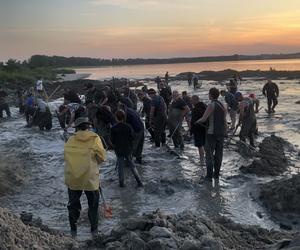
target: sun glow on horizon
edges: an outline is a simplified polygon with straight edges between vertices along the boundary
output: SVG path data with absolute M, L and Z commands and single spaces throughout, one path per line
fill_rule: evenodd
M 48 1 L 42 0 L 38 3 L 34 0 L 23 1 L 13 0 L 6 3 L 0 2 L 0 61 L 12 57 L 24 59 L 33 54 L 41 54 L 73 56 L 84 56 L 108 58 L 117 57 L 154 57 L 199 56 L 234 54 L 287 53 L 300 52 L 300 1 L 292 0 L 279 0 L 275 2 L 270 0 L 252 0 L 251 5 L 237 0 L 187 0 L 184 5 L 180 0 L 166 0 L 162 1 L 150 0 L 76 0 Z

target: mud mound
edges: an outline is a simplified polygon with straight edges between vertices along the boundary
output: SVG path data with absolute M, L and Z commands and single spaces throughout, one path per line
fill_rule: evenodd
M 274 135 L 270 135 L 272 136 L 265 138 L 259 146 L 259 154 L 260 158 L 255 160 L 248 166 L 243 166 L 239 169 L 244 173 L 255 174 L 259 176 L 277 176 L 283 173 L 287 170 L 288 165 L 288 161 L 286 155 L 285 157 L 284 148 L 287 144 L 283 139 L 278 137 Z
M 0 167 L 0 196 L 11 192 L 15 190 L 12 188 L 20 185 L 26 180 L 24 178 L 25 174 L 24 170 L 24 166 L 20 160 L 16 158 L 10 159 L 3 159 L 1 156 Z
M 134 249 L 138 250 L 149 249 L 154 250 L 180 249 L 184 250 L 201 249 L 211 249 L 215 250 L 228 249 L 261 249 L 272 246 L 283 239 L 291 239 L 292 235 L 267 230 L 252 226 L 244 226 L 236 224 L 224 218 L 214 221 L 201 217 L 192 212 L 186 211 L 177 215 L 164 215 L 159 210 L 150 214 L 146 214 L 140 217 L 128 219 L 118 226 L 112 229 L 110 235 L 99 235 L 96 239 L 88 241 L 86 248 L 91 249 Z
M 272 212 L 290 213 L 294 213 L 300 215 L 300 201 L 299 197 L 300 191 L 300 174 L 298 174 L 289 179 L 275 180 L 265 184 L 262 184 L 260 188 L 261 190 L 259 198 L 268 209 Z
M 55 250 L 62 249 L 77 249 L 77 243 L 70 238 L 60 235 L 54 235 L 44 232 L 37 228 L 25 225 L 21 220 L 7 210 L 0 207 L 0 249 L 6 250 L 25 249 L 51 249 Z

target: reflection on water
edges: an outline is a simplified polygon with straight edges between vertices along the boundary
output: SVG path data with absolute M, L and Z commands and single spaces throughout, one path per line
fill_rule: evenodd
M 244 159 L 236 152 L 226 149 L 224 153 L 224 161 L 220 181 L 216 183 L 205 183 L 201 180 L 205 175 L 205 168 L 200 167 L 197 151 L 190 141 L 186 146 L 185 153 L 188 160 L 180 160 L 168 153 L 165 149 L 159 150 L 150 145 L 147 139 L 144 151 L 146 164 L 138 167 L 145 185 L 144 189 L 135 189 L 135 182 L 130 173 L 126 173 L 126 188 L 122 189 L 118 188 L 118 180 L 115 168 L 115 157 L 113 152 L 108 152 L 108 159 L 101 167 L 101 181 L 104 191 L 104 195 L 113 208 L 113 219 L 109 220 L 105 219 L 101 221 L 102 229 L 105 230 L 124 218 L 160 208 L 163 211 L 175 213 L 188 209 L 199 211 L 203 215 L 214 217 L 221 215 L 227 216 L 237 222 L 247 224 L 255 224 L 268 228 L 278 228 L 276 224 L 270 220 L 268 215 L 263 207 L 253 199 L 251 195 L 257 192 L 257 184 L 271 180 L 269 179 L 243 175 L 238 171 L 241 165 L 249 163 L 249 159 Z M 35 216 L 40 216 L 47 225 L 68 233 L 67 194 L 64 179 L 63 143 L 60 139 L 60 132 L 56 118 L 54 118 L 54 129 L 49 132 L 40 132 L 36 129 L 24 129 L 25 122 L 21 119 L 17 119 L 1 123 L 0 131 L 1 135 L 0 150 L 5 148 L 14 157 L 17 151 L 29 152 L 31 157 L 27 165 L 28 182 L 13 195 L 0 198 L 1 205 L 19 214 L 22 210 L 34 213 Z M 261 135 L 259 139 L 274 132 L 295 144 L 300 144 L 299 131 L 300 123 L 299 106 L 292 104 L 300 98 L 297 94 L 300 89 L 300 85 L 290 82 L 286 85 L 280 85 L 281 93 L 276 114 L 270 118 L 263 110 L 258 114 L 259 131 Z M 243 93 L 256 92 L 262 106 L 266 108 L 266 101 L 260 92 L 263 82 L 253 82 L 249 81 L 242 86 Z M 83 212 L 79 235 L 84 238 L 89 235 L 89 226 L 87 220 L 87 200 L 83 197 Z M 205 81 L 202 88 L 197 93 L 204 101 L 208 102 L 207 93 L 211 85 Z M 171 83 L 180 91 L 187 90 L 192 94 L 193 90 L 177 82 Z M 60 102 L 53 102 L 52 108 L 56 107 Z M 293 162 L 297 167 L 298 158 L 294 158 Z M 257 212 L 263 215 L 263 219 L 257 216 Z M 296 90 L 292 94 L 291 89 Z
M 286 60 L 279 60 L 239 61 L 217 62 L 184 63 L 176 64 L 141 65 L 121 66 L 91 67 L 89 68 L 81 68 L 75 69 L 77 73 L 84 74 L 90 74 L 90 79 L 100 80 L 113 78 L 113 76 L 119 78 L 123 77 L 131 79 L 136 79 L 153 78 L 157 76 L 163 76 L 168 70 L 170 76 L 174 76 L 180 73 L 185 72 L 199 72 L 208 70 L 217 71 L 229 69 L 232 69 L 240 71 L 243 70 L 269 70 L 271 66 L 271 68 L 278 70 L 300 70 L 300 59 L 290 59 Z

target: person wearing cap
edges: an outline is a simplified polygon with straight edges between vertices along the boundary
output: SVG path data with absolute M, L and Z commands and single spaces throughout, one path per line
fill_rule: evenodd
M 88 215 L 92 234 L 96 235 L 98 231 L 98 208 L 99 200 L 100 176 L 98 164 L 99 164 L 105 160 L 106 154 L 101 140 L 97 134 L 89 130 L 90 124 L 87 117 L 80 117 L 75 120 L 76 133 L 69 138 L 64 147 L 65 171 L 64 170 L 65 182 L 68 188 L 68 194 L 69 200 L 68 204 L 69 220 L 72 236 L 76 238 L 77 232 L 77 222 L 79 218 L 81 209 L 80 198 L 84 191 L 88 201 Z
M 234 130 L 236 125 L 236 119 L 238 108 L 238 103 L 236 99 L 234 94 L 230 93 L 229 91 L 221 90 L 220 93 L 225 99 L 226 105 L 227 103 L 227 108 L 231 121 L 231 125 L 230 130 Z
M 158 147 L 166 143 L 166 136 L 165 131 L 167 119 L 167 107 L 165 102 L 163 98 L 159 95 L 158 95 L 154 89 L 149 89 L 148 94 L 151 99 L 150 120 L 150 124 L 154 131 L 154 136 L 155 146 Z
M 196 121 L 196 124 L 202 124 L 208 121 L 208 125 L 205 145 L 206 161 L 207 174 L 206 175 L 205 180 L 210 181 L 212 180 L 212 178 L 218 179 L 220 174 L 221 164 L 222 166 L 223 153 L 224 137 L 226 136 L 227 132 L 226 109 L 224 105 L 218 100 L 219 96 L 219 90 L 216 88 L 211 88 L 209 91 L 209 98 L 211 102 L 207 107 L 204 114 L 200 119 Z
M 268 80 L 266 84 L 264 86 L 262 91 L 263 95 L 267 97 L 267 101 L 268 105 L 267 113 L 274 113 L 275 111 L 275 107 L 276 107 L 278 103 L 279 89 L 276 83 L 275 83 L 270 80 Z
M 135 165 L 132 160 L 132 156 L 134 148 L 133 149 L 133 144 L 135 137 L 132 127 L 125 123 L 126 117 L 126 113 L 122 110 L 118 110 L 115 115 L 117 122 L 111 129 L 111 140 L 114 147 L 115 153 L 117 157 L 118 172 L 119 178 L 119 183 L 120 187 L 125 187 L 124 178 L 124 168 L 126 165 L 130 167 L 130 169 L 136 180 L 139 188 L 143 186 L 142 182 Z
M 243 96 L 242 93 L 238 92 L 235 94 L 236 98 L 239 103 L 239 121 L 237 126 L 241 125 L 240 135 L 239 136 L 241 141 L 245 142 L 247 137 L 249 139 L 250 143 L 251 146 L 255 147 L 254 142 L 254 136 L 256 129 L 256 125 L 257 125 L 253 102 L 250 98 L 246 97 Z

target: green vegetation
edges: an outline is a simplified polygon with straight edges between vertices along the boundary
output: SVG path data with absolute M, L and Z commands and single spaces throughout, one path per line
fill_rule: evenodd
M 96 66 L 107 66 L 130 65 L 153 64 L 167 64 L 182 63 L 205 62 L 230 61 L 249 60 L 257 60 L 280 59 L 291 59 L 300 58 L 300 53 L 295 53 L 293 54 L 273 54 L 251 55 L 237 55 L 221 56 L 199 57 L 184 57 L 178 58 L 156 59 L 149 59 L 135 58 L 123 59 L 119 58 L 107 59 L 101 59 L 85 57 L 69 57 L 57 56 L 35 55 L 30 58 L 28 62 L 30 67 L 73 67 Z
M 27 87 L 33 84 L 38 78 L 42 78 L 45 80 L 49 80 L 51 81 L 56 80 L 58 74 L 76 73 L 71 69 L 63 69 L 47 66 L 49 67 L 41 66 L 37 66 L 39 65 L 34 66 L 30 65 L 30 63 L 26 61 L 22 62 L 10 59 L 5 63 L 0 63 L 0 85 L 9 88 L 14 88 L 20 86 Z

